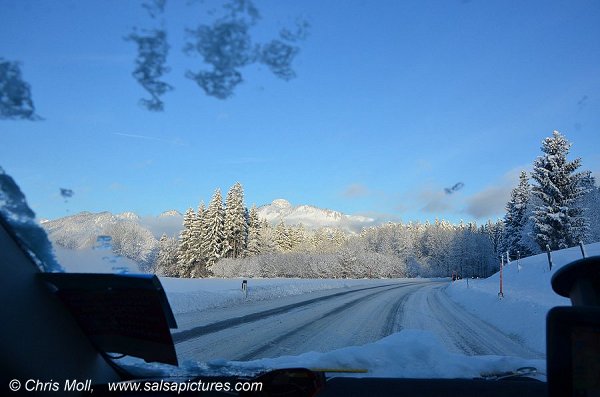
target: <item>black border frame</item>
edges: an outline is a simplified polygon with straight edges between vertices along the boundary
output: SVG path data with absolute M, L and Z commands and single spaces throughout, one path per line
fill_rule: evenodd
M 548 388 L 550 397 L 564 397 L 573 395 L 573 370 L 571 340 L 571 333 L 573 328 L 578 327 L 589 327 L 600 328 L 600 307 L 590 306 L 578 306 L 576 307 L 554 307 L 548 312 L 546 326 L 547 373 L 548 377 Z M 600 360 L 600 353 L 597 358 Z

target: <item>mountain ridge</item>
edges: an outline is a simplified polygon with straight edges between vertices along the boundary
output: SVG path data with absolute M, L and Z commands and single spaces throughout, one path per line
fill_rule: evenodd
M 348 232 L 354 233 L 359 231 L 364 227 L 374 225 L 375 219 L 359 215 L 350 215 L 334 210 L 321 208 L 314 206 L 305 204 L 294 206 L 289 201 L 280 198 L 274 200 L 269 204 L 263 205 L 257 208 L 259 218 L 265 219 L 272 224 L 276 224 L 282 221 L 287 225 L 297 225 L 301 224 L 308 229 L 317 229 L 323 227 L 336 227 Z
M 338 211 L 306 204 L 293 205 L 286 199 L 278 198 L 269 203 L 257 207 L 258 216 L 273 225 L 282 221 L 289 226 L 301 224 L 308 229 L 312 229 L 337 227 L 348 232 L 357 232 L 363 227 L 370 226 L 377 221 L 372 218 L 360 215 L 349 215 Z M 132 211 L 127 211 L 114 214 L 108 211 L 103 211 L 95 213 L 84 211 L 71 215 L 54 219 L 40 219 L 39 223 L 46 229 L 51 231 L 57 228 L 60 224 L 69 223 L 77 223 L 86 228 L 96 231 L 96 225 L 121 220 L 131 221 L 149 229 L 154 229 L 148 226 L 156 226 L 160 229 L 160 223 L 170 223 L 171 230 L 178 221 L 182 225 L 183 213 L 173 208 L 162 212 L 155 216 L 142 216 Z M 155 236 L 160 237 L 162 230 L 154 231 Z M 171 235 L 174 233 L 166 233 Z
M 147 231 L 144 241 L 149 245 L 154 244 L 160 237 L 164 233 L 177 239 L 182 228 L 183 218 L 182 213 L 176 210 L 167 210 L 156 216 L 141 216 L 131 211 L 114 214 L 108 211 L 94 213 L 86 211 L 52 220 L 40 219 L 39 223 L 47 232 L 51 241 L 66 248 L 79 249 L 92 247 L 99 235 L 107 234 L 111 227 L 120 222 L 132 223 L 142 232 Z M 257 208 L 259 218 L 264 219 L 272 225 L 282 222 L 288 226 L 301 225 L 305 228 L 311 230 L 323 228 L 337 228 L 347 233 L 358 233 L 362 228 L 374 225 L 375 219 L 358 215 L 350 215 L 337 211 L 304 204 L 300 205 L 292 205 L 289 201 L 280 198 Z

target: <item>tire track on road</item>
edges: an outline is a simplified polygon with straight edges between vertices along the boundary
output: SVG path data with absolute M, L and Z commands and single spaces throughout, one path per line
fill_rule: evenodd
M 398 286 L 398 283 L 391 283 L 378 286 L 354 289 L 333 294 L 283 306 L 256 313 L 249 314 L 244 316 L 236 317 L 216 322 L 211 324 L 195 327 L 184 331 L 173 333 L 172 338 L 175 344 L 187 341 L 194 338 L 221 331 L 228 328 L 257 321 L 276 315 L 288 312 L 294 309 L 300 308 L 321 302 L 333 299 L 350 294 L 357 293 L 363 291 L 375 289 L 379 289 L 392 286 Z M 401 286 L 406 286 L 418 284 L 427 284 L 422 282 L 413 282 L 411 283 L 402 283 Z
M 461 306 L 450 299 L 445 293 L 443 288 L 430 288 L 427 298 L 427 304 L 432 314 L 446 329 L 445 336 L 460 350 L 469 355 L 490 355 L 515 356 L 535 359 L 544 358 L 544 355 L 529 348 L 518 342 L 502 331 L 492 325 L 468 312 Z
M 380 295 L 398 289 L 412 286 L 417 283 L 407 283 L 389 288 L 356 298 L 337 307 L 329 311 L 324 313 L 316 319 L 312 319 L 303 325 L 283 334 L 276 338 L 265 343 L 240 357 L 239 360 L 244 361 L 253 359 L 271 348 L 280 344 L 286 340 L 291 339 L 312 327 L 318 326 L 316 323 L 325 321 L 328 323 L 332 321 L 332 317 L 336 316 L 355 308 L 356 306 L 377 298 Z M 404 295 L 394 305 L 388 314 L 385 325 L 386 332 L 394 327 L 397 311 L 408 295 Z M 382 336 L 390 335 L 388 334 Z

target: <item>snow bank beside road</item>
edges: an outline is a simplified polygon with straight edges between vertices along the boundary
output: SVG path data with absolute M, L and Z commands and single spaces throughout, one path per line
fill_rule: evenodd
M 449 352 L 432 332 L 417 330 L 402 330 L 376 342 L 360 346 L 348 347 L 324 353 L 310 352 L 295 356 L 286 356 L 270 359 L 263 359 L 246 362 L 230 362 L 229 365 L 249 368 L 262 367 L 270 369 L 299 367 L 314 368 L 367 369 L 367 374 L 340 374 L 340 376 L 367 377 L 435 378 L 474 378 L 486 373 L 513 371 L 521 367 L 536 367 L 541 373 L 545 372 L 545 360 L 530 360 L 513 357 L 489 356 L 470 356 Z
M 453 283 L 446 289 L 446 293 L 468 311 L 503 331 L 512 338 L 541 353 L 545 354 L 545 321 L 548 310 L 555 306 L 570 306 L 570 300 L 555 294 L 551 287 L 550 280 L 555 271 L 570 262 L 581 258 L 581 252 L 579 246 L 552 252 L 553 266 L 552 271 L 548 270 L 547 254 L 536 255 L 512 262 L 505 266 L 503 270 L 503 285 L 504 299 L 498 297 L 499 287 L 499 272 L 486 279 L 472 280 L 461 280 Z M 586 245 L 586 251 L 588 256 L 600 255 L 600 243 Z
M 513 371 L 522 367 L 535 367 L 538 371 L 538 379 L 545 380 L 545 360 L 527 359 L 491 355 L 483 356 L 471 356 L 449 352 L 436 336 L 432 332 L 417 330 L 402 330 L 378 341 L 360 346 L 347 347 L 323 353 L 317 352 L 310 352 L 294 356 L 284 356 L 276 358 L 268 358 L 244 362 L 237 361 L 217 360 L 206 362 L 185 361 L 179 368 L 161 364 L 148 364 L 139 359 L 127 358 L 120 363 L 133 373 L 148 376 L 205 376 L 218 375 L 249 376 L 272 369 L 291 368 L 366 370 L 366 373 L 336 373 L 334 376 L 359 377 L 406 378 L 476 378 L 486 374 Z
M 315 291 L 363 285 L 380 284 L 383 280 L 351 279 L 248 279 L 248 295 L 246 299 L 241 289 L 242 278 L 236 279 L 220 279 L 216 278 L 200 279 L 187 279 L 160 277 L 161 282 L 165 290 L 174 314 L 196 311 L 222 306 L 227 306 L 249 302 L 269 300 L 289 296 L 298 295 Z M 392 282 L 395 280 L 386 280 Z

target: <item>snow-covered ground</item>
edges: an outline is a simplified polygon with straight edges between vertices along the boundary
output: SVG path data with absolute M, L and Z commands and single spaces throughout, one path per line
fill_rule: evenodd
M 259 301 L 277 301 L 285 297 L 311 293 L 317 291 L 328 290 L 356 286 L 373 284 L 382 281 L 363 279 L 295 279 L 291 278 L 269 279 L 247 279 L 248 292 L 246 296 L 241 289 L 242 279 L 221 279 L 217 278 L 203 279 L 185 279 L 165 277 L 159 277 L 165 290 L 174 314 L 200 311 L 211 308 L 224 307 L 235 305 L 246 305 Z
M 365 373 L 356 373 L 336 374 L 336 376 L 373 377 L 434 378 L 476 378 L 486 374 L 512 371 L 522 367 L 534 367 L 540 369 L 540 373 L 545 372 L 545 360 L 540 360 L 490 355 L 480 356 L 470 356 L 458 353 L 449 352 L 434 333 L 420 330 L 408 329 L 397 332 L 375 342 L 359 346 L 347 347 L 324 353 L 310 352 L 295 356 L 285 356 L 271 359 L 267 358 L 248 362 L 229 362 L 232 366 L 242 368 L 288 368 L 293 367 L 347 369 L 354 370 L 365 370 Z
M 550 281 L 553 274 L 560 268 L 566 264 L 582 257 L 579 246 L 567 249 L 552 252 L 553 268 L 550 272 L 546 253 L 529 257 L 510 263 L 503 268 L 503 290 L 504 298 L 500 299 L 498 295 L 499 289 L 499 272 L 486 279 L 468 280 L 464 279 L 453 283 L 446 290 L 447 294 L 469 312 L 489 323 L 513 338 L 522 342 L 530 348 L 545 355 L 545 321 L 548 310 L 555 306 L 566 306 L 571 305 L 569 299 L 561 297 L 552 290 Z M 600 242 L 586 245 L 587 256 L 600 255 Z

